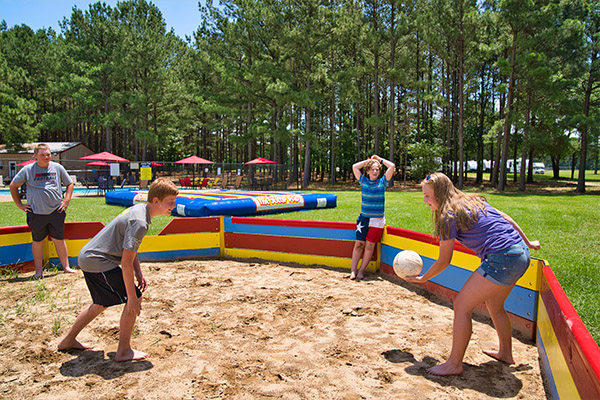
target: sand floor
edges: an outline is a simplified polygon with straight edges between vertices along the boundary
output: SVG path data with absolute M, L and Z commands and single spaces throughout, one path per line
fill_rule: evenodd
M 452 309 L 414 287 L 371 275 L 361 282 L 349 281 L 345 270 L 279 264 L 248 260 L 195 260 L 169 263 L 143 263 L 142 267 L 149 286 L 144 296 L 143 309 L 134 329 L 133 347 L 149 353 L 147 360 L 119 363 L 113 361 L 118 339 L 118 327 L 122 306 L 113 307 L 104 312 L 81 333 L 80 340 L 94 346 L 92 350 L 63 352 L 55 350 L 58 341 L 90 298 L 81 273 L 72 275 L 49 271 L 41 282 L 28 280 L 31 273 L 0 277 L 0 398 L 5 399 L 331 399 L 544 399 L 546 394 L 540 372 L 536 346 L 517 339 L 513 340 L 516 365 L 509 366 L 486 357 L 481 349 L 496 348 L 496 333 L 489 323 L 474 321 L 472 339 L 465 358 L 465 373 L 455 377 L 436 377 L 425 374 L 426 368 L 446 359 L 451 345 Z

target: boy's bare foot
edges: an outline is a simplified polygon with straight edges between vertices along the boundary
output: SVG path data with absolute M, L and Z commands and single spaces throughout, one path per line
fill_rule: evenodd
M 36 280 L 38 279 L 42 279 L 43 278 L 43 274 L 41 273 L 37 274 L 39 273 L 37 273 L 30 278 Z
M 463 371 L 462 364 L 458 367 L 451 365 L 447 362 L 427 369 L 427 373 L 434 375 L 440 376 L 457 375 L 462 374 Z
M 363 274 L 359 272 L 356 277 L 356 280 L 359 281 L 363 280 L 364 279 L 364 275 Z
M 356 274 L 355 272 L 351 272 L 350 277 L 348 277 L 352 280 L 355 280 L 356 278 Z
M 512 356 L 513 355 L 505 356 L 500 355 L 498 351 L 488 350 L 483 350 L 483 353 L 496 360 L 505 363 L 509 365 L 514 364 L 514 360 Z
M 59 342 L 58 346 L 58 350 L 65 350 L 72 349 L 83 350 L 90 349 L 93 347 L 92 346 L 84 344 L 76 340 L 73 340 L 65 338 Z
M 77 271 L 73 269 L 69 268 L 71 267 L 65 267 L 67 268 L 63 268 L 65 273 L 76 273 Z
M 143 352 L 132 349 L 128 350 L 123 352 L 122 354 L 117 352 L 114 359 L 115 361 L 119 362 L 144 359 L 148 356 L 148 354 Z

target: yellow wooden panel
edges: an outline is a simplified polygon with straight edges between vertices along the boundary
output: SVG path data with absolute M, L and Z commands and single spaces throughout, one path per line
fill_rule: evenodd
M 540 296 L 538 303 L 537 327 L 544 347 L 554 382 L 559 398 L 564 399 L 581 399 L 559 344 L 543 301 Z
M 31 232 L 21 232 L 19 233 L 14 233 L 10 234 L 0 235 L 0 247 L 5 246 L 15 245 L 27 243 L 32 243 L 32 237 Z
M 220 233 L 208 232 L 210 233 L 200 233 L 150 236 L 146 236 L 140 245 L 139 252 L 169 251 L 178 250 L 199 249 L 206 248 L 219 247 L 220 243 Z M 84 245 L 91 239 L 79 239 L 77 240 L 66 240 L 67 248 L 69 257 L 76 257 Z M 46 240 L 45 253 L 46 258 L 54 258 L 58 257 L 52 240 Z
M 90 239 L 78 239 L 74 240 L 66 240 L 65 242 L 67 246 L 67 252 L 69 257 L 77 257 L 80 251 L 83 247 Z M 56 252 L 54 244 L 51 240 L 46 239 L 46 245 L 47 257 L 52 258 L 58 258 L 58 254 Z
M 220 247 L 220 234 L 217 232 L 210 232 L 206 233 L 199 233 L 181 234 L 167 235 L 145 236 L 139 249 L 139 252 L 174 251 L 175 250 L 202 249 L 207 248 Z
M 316 264 L 325 266 L 350 269 L 351 265 L 351 261 L 349 258 L 333 257 L 288 253 L 241 249 L 236 249 L 226 248 L 224 256 L 239 258 L 257 258 L 267 260 L 283 262 L 291 262 L 308 265 Z M 371 261 L 367 267 L 367 271 L 376 272 L 377 270 L 377 264 L 375 261 Z

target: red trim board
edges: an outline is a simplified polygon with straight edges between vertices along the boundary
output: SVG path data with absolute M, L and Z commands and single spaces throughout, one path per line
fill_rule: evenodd
M 220 217 L 187 217 L 185 218 L 176 218 L 170 221 L 168 225 L 164 227 L 158 235 L 164 235 L 186 233 L 218 232 L 220 231 Z

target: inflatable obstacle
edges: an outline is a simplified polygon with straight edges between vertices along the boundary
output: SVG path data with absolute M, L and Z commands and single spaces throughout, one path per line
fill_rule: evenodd
M 294 211 L 336 207 L 337 196 L 325 193 L 304 193 L 282 192 L 247 191 L 217 189 L 213 190 L 180 190 L 172 215 L 187 217 L 225 216 L 248 216 L 290 212 Z M 147 200 L 147 190 L 131 191 L 110 191 L 105 194 L 105 204 L 128 207 Z

